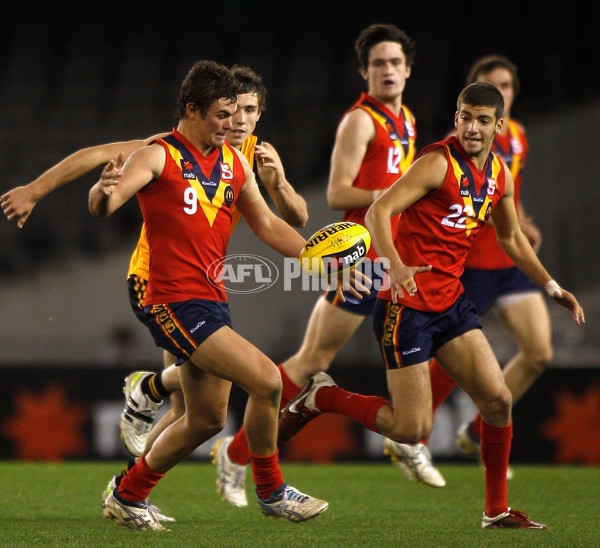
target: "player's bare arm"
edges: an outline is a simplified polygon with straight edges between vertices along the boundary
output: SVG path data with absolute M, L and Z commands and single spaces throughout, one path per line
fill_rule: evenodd
M 571 311 L 573 319 L 578 325 L 586 322 L 583 310 L 577 301 L 574 295 L 557 285 L 539 260 L 529 241 L 520 228 L 514 203 L 514 185 L 512 177 L 507 172 L 505 194 L 498 203 L 492 214 L 499 244 L 516 265 L 520 269 L 537 284 L 544 288 L 558 304 Z
M 328 206 L 334 210 L 346 210 L 357 209 L 370 206 L 375 199 L 376 195 L 373 191 L 356 188 L 351 186 L 359 171 L 369 144 L 375 138 L 376 132 L 374 124 L 370 116 L 360 109 L 355 109 L 347 114 L 340 123 L 336 135 L 334 147 L 331 158 L 331 165 L 327 193 Z
M 106 166 L 100 179 L 90 190 L 88 203 L 90 211 L 94 217 L 107 217 L 113 213 L 134 195 L 139 190 L 160 176 L 165 164 L 165 151 L 160 145 L 154 144 L 140 149 L 132 154 L 120 169 L 119 162 L 123 160 L 121 155 L 118 160 L 110 160 Z M 120 177 L 112 178 L 108 175 L 113 171 L 120 172 Z
M 389 273 L 393 301 L 397 302 L 405 290 L 409 296 L 413 296 L 418 290 L 415 274 L 431 270 L 431 265 L 410 266 L 404 264 L 395 247 L 390 222 L 390 218 L 400 213 L 431 191 L 442 186 L 448 167 L 445 155 L 440 151 L 433 151 L 419 159 L 407 170 L 405 174 L 390 187 L 387 192 L 381 195 L 369 209 L 366 215 L 365 220 L 372 237 L 373 244 L 379 256 L 388 258 L 390 262 Z
M 257 162 L 257 168 L 260 179 L 284 221 L 292 226 L 300 228 L 304 227 L 308 220 L 307 204 L 303 197 L 297 193 L 286 177 L 282 162 L 275 148 L 269 143 L 263 142 L 262 145 L 255 145 L 255 158 Z
M 126 158 L 137 149 L 166 134 L 161 134 L 144 139 L 111 143 L 80 149 L 62 160 L 27 185 L 15 187 L 0 197 L 3 211 L 9 221 L 16 220 L 19 228 L 23 227 L 31 212 L 39 200 L 54 190 L 84 175 L 90 171 L 104 164 L 122 152 Z
M 271 211 L 261 194 L 253 174 L 247 165 L 247 179 L 241 189 L 235 206 L 244 218 L 255 235 L 265 243 L 285 256 L 292 257 L 298 257 L 306 240 L 294 229 Z

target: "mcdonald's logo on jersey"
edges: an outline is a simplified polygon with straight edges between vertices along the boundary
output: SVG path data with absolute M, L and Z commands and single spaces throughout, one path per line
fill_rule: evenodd
M 234 201 L 235 195 L 233 188 L 229 185 L 225 188 L 224 193 L 224 202 L 227 207 L 230 207 Z

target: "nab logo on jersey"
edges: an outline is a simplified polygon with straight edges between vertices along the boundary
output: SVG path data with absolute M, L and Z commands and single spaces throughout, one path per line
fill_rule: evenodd
M 182 171 L 182 175 L 184 179 L 195 179 L 196 177 L 195 173 L 193 171 L 193 166 L 191 162 L 184 159 L 180 159 L 182 160 L 180 162 Z
M 460 196 L 463 197 L 468 197 L 469 195 L 469 181 L 467 176 L 463 175 L 462 174 L 460 185 Z

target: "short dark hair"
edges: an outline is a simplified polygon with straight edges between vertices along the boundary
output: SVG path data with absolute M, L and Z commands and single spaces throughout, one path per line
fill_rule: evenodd
M 468 85 L 478 80 L 480 76 L 488 74 L 498 68 L 503 68 L 507 70 L 511 73 L 513 84 L 513 88 L 516 95 L 521 90 L 521 85 L 516 64 L 503 55 L 495 54 L 491 54 L 480 58 L 473 64 L 467 76 L 466 85 Z
M 457 111 L 460 111 L 462 105 L 481 106 L 494 108 L 497 120 L 502 117 L 504 110 L 504 101 L 502 95 L 496 86 L 485 82 L 474 82 L 463 89 L 459 95 L 457 102 Z
M 248 67 L 244 66 L 234 65 L 231 69 L 231 71 L 238 84 L 238 94 L 249 94 L 256 93 L 258 100 L 258 109 L 260 113 L 266 110 L 267 91 L 265 86 L 262 81 L 261 76 Z
M 368 67 L 370 49 L 374 46 L 384 41 L 396 42 L 400 44 L 406 57 L 406 64 L 411 67 L 414 63 L 415 51 L 415 42 L 402 30 L 392 24 L 386 24 L 379 23 L 373 24 L 361 31 L 355 43 L 355 47 L 358 57 L 359 70 L 366 70 Z
M 199 60 L 189 70 L 181 85 L 177 103 L 177 116 L 179 120 L 186 118 L 186 106 L 192 102 L 199 110 L 203 118 L 210 106 L 222 98 L 232 103 L 237 103 L 237 83 L 231 71 L 225 66 L 210 60 Z

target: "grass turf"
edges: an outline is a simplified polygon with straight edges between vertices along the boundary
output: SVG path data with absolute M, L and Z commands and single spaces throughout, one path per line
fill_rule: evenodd
M 182 546 L 302 547 L 467 546 L 520 546 L 585 547 L 600 546 L 600 468 L 536 466 L 515 466 L 515 479 L 509 483 L 509 504 L 551 527 L 550 531 L 518 530 L 481 530 L 484 495 L 483 470 L 476 465 L 444 464 L 438 466 L 448 482 L 444 489 L 434 489 L 407 481 L 399 470 L 385 462 L 323 465 L 282 463 L 286 481 L 304 491 L 329 501 L 330 506 L 326 513 L 306 523 L 296 524 L 284 520 L 263 517 L 256 507 L 251 479 L 246 483 L 250 507 L 241 509 L 232 507 L 222 501 L 216 491 L 216 469 L 209 463 L 185 462 L 174 468 L 154 490 L 151 499 L 166 514 L 176 517 L 176 523 L 166 523 L 169 532 L 132 531 L 102 518 L 100 495 L 110 478 L 121 470 L 123 463 L 98 462 L 40 463 L 0 462 L 1 491 L 0 545 L 4 547 L 57 546 L 115 547 Z

